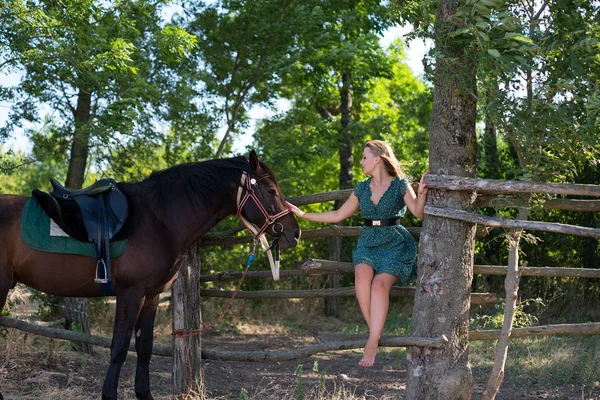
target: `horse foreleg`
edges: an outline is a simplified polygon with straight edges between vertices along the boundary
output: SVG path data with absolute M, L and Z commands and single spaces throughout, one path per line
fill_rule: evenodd
M 130 342 L 134 325 L 144 301 L 144 294 L 141 288 L 131 288 L 123 291 L 117 295 L 117 301 L 111 348 L 111 359 L 103 386 L 102 395 L 102 400 L 116 400 L 119 376 L 121 368 L 126 358 Z
M 137 399 L 149 400 L 153 399 L 150 389 L 149 374 L 149 365 L 152 354 L 153 340 L 153 329 L 159 297 L 158 294 L 153 297 L 146 297 L 145 301 L 143 305 L 135 326 L 136 349 L 137 355 L 137 365 L 135 383 L 135 391 Z

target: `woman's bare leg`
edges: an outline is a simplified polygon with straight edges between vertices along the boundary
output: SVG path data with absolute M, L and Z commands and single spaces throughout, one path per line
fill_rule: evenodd
M 378 343 L 386 320 L 389 307 L 389 295 L 391 288 L 398 278 L 392 275 L 386 273 L 382 273 L 373 278 L 371 286 L 370 313 L 370 331 L 369 338 L 365 347 L 363 357 L 359 363 L 359 365 L 368 367 L 373 366 L 378 347 Z
M 362 313 L 367 324 L 370 329 L 371 294 L 371 290 L 373 279 L 375 273 L 374 268 L 367 264 L 362 263 L 355 266 L 355 294 L 360 306 Z

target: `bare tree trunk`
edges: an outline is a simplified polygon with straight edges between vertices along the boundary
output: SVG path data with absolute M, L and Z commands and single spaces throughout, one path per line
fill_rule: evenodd
M 353 99 L 352 96 L 352 75 L 346 71 L 342 76 L 343 85 L 340 92 L 341 127 L 339 137 L 339 152 L 340 162 L 339 189 L 347 189 L 353 187 L 353 175 L 352 170 L 354 162 L 352 150 L 352 145 L 350 125 Z M 339 317 L 340 313 L 339 299 L 335 298 L 325 298 L 325 316 Z M 340 261 L 341 247 L 341 237 L 330 238 L 329 247 L 329 257 L 333 260 Z M 339 287 L 339 276 L 335 275 L 331 275 L 328 280 L 327 287 L 331 288 L 335 288 Z M 337 201 L 335 207 L 338 209 L 342 202 Z
M 88 161 L 90 132 L 88 123 L 91 116 L 91 93 L 81 88 L 78 95 L 78 101 L 74 116 L 75 120 L 75 126 L 67 175 L 65 185 L 69 188 L 78 189 L 82 188 L 84 181 L 87 162 Z
M 75 128 L 73 138 L 66 182 L 65 186 L 69 188 L 78 189 L 82 188 L 84 182 L 85 174 L 89 151 L 89 140 L 90 134 L 88 125 L 91 115 L 91 93 L 84 89 L 79 89 L 78 101 L 74 116 L 75 120 Z M 67 322 L 67 329 L 71 329 L 75 328 L 86 334 L 90 334 L 90 328 L 88 310 L 88 300 L 85 298 L 63 298 L 62 303 L 64 306 L 63 310 L 64 316 Z M 78 350 L 88 353 L 92 353 L 93 349 L 89 344 L 73 342 L 74 347 Z
M 180 268 L 178 277 L 174 283 L 172 289 L 173 321 L 173 332 L 180 330 L 187 332 L 202 329 L 202 319 L 200 307 L 200 246 L 193 246 L 184 257 Z M 206 399 L 201 356 L 201 334 L 193 334 L 185 337 L 175 337 L 173 346 L 173 392 L 176 397 L 192 394 L 197 398 Z
M 411 332 L 412 336 L 427 337 L 446 336 L 450 342 L 443 350 L 424 347 L 410 347 L 407 352 L 408 377 L 406 395 L 406 400 L 467 400 L 471 398 L 473 379 L 468 354 L 468 345 L 470 294 L 473 272 L 475 224 L 427 215 L 424 219 L 419 248 L 418 262 L 419 266 Z M 437 58 L 434 82 L 434 99 L 430 128 L 430 169 L 432 173 L 475 177 L 477 172 L 476 111 L 476 56 L 467 52 L 469 47 L 462 38 L 460 42 L 450 38 L 449 33 L 460 28 L 447 22 L 448 18 L 456 12 L 460 2 L 442 0 L 436 15 L 435 35 L 437 39 L 436 49 L 446 54 Z M 475 192 L 451 192 L 430 188 L 427 204 L 450 207 L 462 210 L 470 210 L 476 197 Z
M 65 320 L 66 329 L 81 332 L 86 334 L 90 334 L 89 314 L 88 307 L 88 300 L 85 298 L 66 297 L 62 299 L 63 313 Z M 93 347 L 89 344 L 73 341 L 72 344 L 73 348 L 79 351 L 91 354 L 93 353 Z
M 353 103 L 351 81 L 351 77 L 350 73 L 344 73 L 342 77 L 343 82 L 343 86 L 341 90 L 341 129 L 339 137 L 340 171 L 339 181 L 340 185 L 340 189 L 345 189 L 352 188 L 353 184 L 353 174 L 352 170 L 354 163 L 352 148 L 351 131 L 350 127 L 351 119 L 351 115 Z
M 500 162 L 497 145 L 497 127 L 490 109 L 491 98 L 497 90 L 497 82 L 494 81 L 494 87 L 488 89 L 486 98 L 487 100 L 485 115 L 485 126 L 483 134 L 484 154 L 484 164 L 487 168 L 487 178 L 500 178 L 498 167 Z

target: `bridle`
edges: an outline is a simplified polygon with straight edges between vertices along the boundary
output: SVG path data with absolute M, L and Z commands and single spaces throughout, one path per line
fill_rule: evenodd
M 237 216 L 254 236 L 254 247 L 259 240 L 261 245 L 267 254 L 273 275 L 275 281 L 279 279 L 279 246 L 278 242 L 279 238 L 283 232 L 283 225 L 276 220 L 292 212 L 287 208 L 277 214 L 271 215 L 266 209 L 259 198 L 255 194 L 254 186 L 257 185 L 257 180 L 249 177 L 248 172 L 242 171 L 241 180 L 238 190 L 237 199 Z M 265 219 L 263 225 L 260 227 L 252 223 L 242 216 L 243 209 L 249 200 L 252 200 L 263 215 Z M 265 236 L 265 233 L 269 227 L 271 227 L 274 238 L 270 246 Z M 257 179 L 259 181 L 270 175 L 263 175 Z M 274 248 L 276 255 L 274 260 L 271 252 Z M 279 231 L 274 228 L 277 226 L 281 227 Z
M 275 237 L 280 236 L 283 231 L 283 226 L 279 223 L 276 220 L 292 212 L 287 208 L 277 214 L 271 215 L 262 204 L 261 200 L 255 195 L 254 187 L 257 183 L 257 180 L 253 178 L 248 179 L 248 173 L 243 170 L 237 197 L 237 217 L 243 221 L 247 228 L 254 234 L 255 240 L 265 233 L 267 229 L 271 226 Z M 265 219 L 263 224 L 260 228 L 247 220 L 242 215 L 242 211 L 248 200 L 252 200 L 263 215 Z M 263 178 L 270 176 L 268 175 L 264 175 L 258 178 L 258 182 Z M 281 230 L 278 232 L 274 229 L 278 224 Z

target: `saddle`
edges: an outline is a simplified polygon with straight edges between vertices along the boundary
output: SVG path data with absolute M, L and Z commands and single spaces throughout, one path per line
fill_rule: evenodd
M 96 248 L 97 262 L 95 283 L 107 284 L 111 281 L 110 266 L 110 241 L 122 240 L 128 237 L 132 232 L 133 228 L 128 222 L 129 204 L 126 197 L 119 189 L 116 182 L 108 178 L 100 180 L 88 187 L 79 190 L 65 188 L 54 179 L 50 179 L 53 189 L 49 194 L 34 188 L 32 194 L 40 205 L 52 220 L 66 233 L 74 239 L 84 242 L 93 242 Z M 129 225 L 128 229 L 123 229 L 125 225 Z

